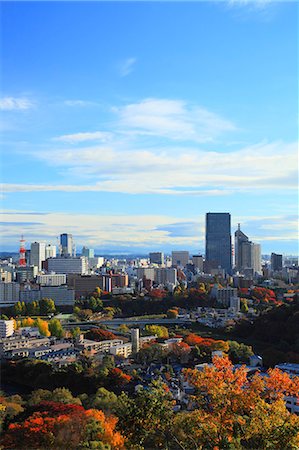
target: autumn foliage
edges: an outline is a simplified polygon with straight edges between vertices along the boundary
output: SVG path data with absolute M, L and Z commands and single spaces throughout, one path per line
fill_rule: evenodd
M 34 413 L 21 423 L 11 423 L 1 443 L 5 448 L 16 449 L 20 449 L 26 442 L 26 448 L 38 449 L 42 448 L 53 449 L 66 449 L 100 448 L 98 447 L 86 447 L 85 443 L 98 442 L 108 445 L 112 449 L 119 450 L 124 449 L 124 438 L 119 432 L 115 431 L 117 420 L 115 417 L 108 417 L 101 411 L 91 409 L 86 411 L 82 406 L 76 405 L 68 405 L 52 402 L 46 402 L 39 404 Z
M 299 389 L 299 377 L 291 378 L 277 369 L 270 370 L 265 378 L 257 374 L 250 379 L 247 375 L 245 366 L 236 369 L 227 357 L 223 358 L 215 357 L 211 366 L 206 366 L 202 371 L 187 369 L 185 373 L 186 380 L 195 387 L 196 391 L 193 399 L 195 408 L 191 413 L 183 413 L 178 415 L 175 420 L 178 433 L 178 439 L 189 449 L 201 448 L 210 449 L 259 449 L 274 448 L 278 449 L 295 448 L 299 445 L 299 417 L 288 412 L 285 406 L 284 396 L 291 395 L 298 395 Z
M 93 328 L 86 334 L 86 338 L 89 339 L 96 341 L 110 340 L 117 339 L 117 336 L 111 332 L 103 329 L 101 328 Z
M 185 342 L 190 346 L 195 346 L 199 347 L 202 351 L 209 352 L 219 350 L 224 352 L 228 352 L 229 348 L 229 346 L 228 342 L 221 340 L 217 340 L 210 338 L 205 338 L 197 335 L 193 333 L 191 333 L 184 338 Z

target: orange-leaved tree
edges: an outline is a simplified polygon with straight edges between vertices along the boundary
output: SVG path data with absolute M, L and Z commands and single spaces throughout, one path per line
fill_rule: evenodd
M 54 402 L 45 402 L 38 405 L 34 413 L 21 423 L 11 423 L 1 442 L 4 448 L 15 449 L 25 448 L 36 449 L 62 449 L 107 448 L 115 450 L 120 450 L 124 449 L 124 437 L 114 429 L 118 420 L 114 417 L 106 417 L 102 411 L 94 410 L 86 410 L 80 405 L 63 404 Z
M 288 412 L 285 405 L 284 396 L 293 395 L 298 395 L 298 377 L 291 378 L 277 369 L 271 370 L 263 378 L 259 373 L 250 378 L 247 376 L 246 367 L 235 368 L 227 357 L 213 357 L 213 365 L 206 366 L 202 371 L 189 369 L 185 371 L 186 380 L 195 387 L 195 394 L 192 400 L 195 409 L 191 412 L 178 414 L 175 419 L 175 438 L 181 447 L 190 450 L 201 448 L 207 449 L 256 449 L 260 450 L 269 448 L 282 449 L 294 449 L 299 447 L 299 417 Z

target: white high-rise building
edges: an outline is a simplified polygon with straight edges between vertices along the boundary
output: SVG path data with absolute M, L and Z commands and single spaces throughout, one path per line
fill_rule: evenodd
M 55 258 L 57 254 L 56 247 L 57 246 L 48 244 L 45 249 L 45 257 L 46 259 L 51 258 Z
M 262 274 L 261 254 L 261 245 L 259 244 L 253 244 L 252 250 L 252 254 L 253 266 L 254 273 L 261 274 Z
M 41 271 L 42 267 L 42 262 L 46 260 L 45 254 L 45 250 L 46 246 L 45 243 L 39 242 L 35 242 L 31 244 L 30 257 L 30 265 L 32 265 L 38 267 L 38 271 Z

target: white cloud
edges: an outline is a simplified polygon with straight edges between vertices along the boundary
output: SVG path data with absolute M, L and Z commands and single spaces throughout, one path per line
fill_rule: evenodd
M 53 138 L 53 140 L 63 142 L 72 143 L 90 141 L 100 141 L 105 142 L 110 140 L 112 136 L 112 134 L 108 132 L 105 132 L 97 131 L 95 132 L 84 132 L 72 134 L 64 135 L 57 137 Z
M 30 109 L 34 107 L 34 103 L 29 99 L 25 97 L 18 97 L 20 98 L 14 97 L 3 97 L 0 101 L 0 110 L 8 110 L 6 111 L 13 110 L 25 110 Z
M 157 136 L 173 140 L 182 141 L 205 142 L 211 141 L 221 133 L 236 130 L 236 126 L 230 121 L 225 119 L 220 116 L 201 107 L 190 105 L 183 101 L 163 99 L 148 98 L 140 102 L 127 105 L 123 107 L 113 109 L 119 116 L 119 125 L 121 129 L 125 130 L 129 129 L 129 133 L 134 133 L 138 135 Z
M 20 234 L 20 226 L 27 241 L 42 240 L 55 243 L 55 237 L 64 232 L 73 233 L 77 245 L 89 245 L 95 247 L 116 248 L 119 252 L 123 247 L 130 248 L 133 252 L 135 248 L 152 248 L 161 249 L 168 247 L 186 249 L 204 247 L 204 216 L 178 218 L 174 216 L 160 215 L 118 215 L 88 214 L 54 212 L 41 214 L 33 212 L 15 211 L 6 211 L 1 223 L 1 236 L 6 245 L 13 245 L 17 246 Z M 267 216 L 248 221 L 248 217 L 239 217 L 238 220 L 241 224 L 241 228 L 254 242 L 273 241 L 292 241 L 296 242 L 297 237 L 293 225 L 293 217 L 283 216 Z M 274 227 L 266 232 L 261 227 L 265 220 L 271 222 Z M 277 225 L 284 223 L 284 230 L 283 237 L 275 232 Z M 236 229 L 233 224 L 232 231 Z
M 64 168 L 64 172 L 78 180 L 78 185 L 37 185 L 5 185 L 3 190 L 43 190 L 96 191 L 118 192 L 134 194 L 143 193 L 186 195 L 223 195 L 235 192 L 259 192 L 267 190 L 296 190 L 298 185 L 297 174 L 297 147 L 295 143 L 289 144 L 281 142 L 263 143 L 227 153 L 219 152 L 210 152 L 184 147 L 164 147 L 145 150 L 127 148 L 123 142 L 112 141 L 109 145 L 102 145 L 61 149 L 51 149 L 34 155 L 52 165 Z M 81 177 L 91 179 L 89 185 L 79 185 Z
M 131 58 L 127 58 L 120 66 L 120 74 L 123 78 L 124 77 L 130 74 L 133 70 L 135 64 L 137 60 L 133 57 L 129 57 Z

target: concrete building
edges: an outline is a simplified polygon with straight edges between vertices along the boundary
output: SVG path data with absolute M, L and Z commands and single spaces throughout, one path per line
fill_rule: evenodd
M 156 268 L 155 271 L 155 282 L 158 284 L 163 284 L 165 285 L 170 283 L 171 284 L 176 285 L 177 283 L 177 269 L 175 268 Z
M 145 276 L 145 278 L 152 281 L 153 283 L 155 280 L 155 269 L 153 268 L 143 268 L 139 267 L 136 271 L 137 277 L 138 280 L 142 280 Z
M 33 286 L 29 284 L 25 284 L 25 285 L 21 287 L 19 295 L 19 300 L 22 302 L 28 303 L 32 303 L 34 301 L 40 301 L 41 299 L 41 292 L 39 286 Z
M 46 258 L 46 254 L 45 251 L 46 247 L 45 243 L 39 242 L 35 242 L 31 244 L 30 255 L 30 265 L 38 267 L 38 271 L 41 271 L 43 260 L 44 262 Z
M 72 274 L 67 275 L 67 283 L 68 287 L 75 289 L 75 298 L 79 298 L 87 296 L 91 293 L 98 287 L 101 288 L 102 284 L 101 276 L 97 275 L 86 275 Z
M 84 256 L 88 258 L 94 258 L 94 249 L 88 248 L 84 246 L 83 246 L 81 255 Z
M 9 283 L 7 282 L 12 282 L 12 273 L 9 271 L 5 270 L 1 268 L 0 269 L 0 281 L 2 282 Z
M 262 273 L 261 262 L 261 249 L 260 244 L 256 244 L 250 241 L 248 237 L 242 232 L 240 228 L 240 224 L 238 224 L 238 228 L 235 234 L 235 269 L 240 272 L 246 274 L 251 269 L 253 275 Z
M 57 254 L 57 250 L 55 245 L 48 244 L 45 248 L 45 259 L 52 258 L 56 258 Z
M 139 351 L 140 347 L 140 332 L 139 328 L 135 328 L 131 329 L 131 335 L 132 351 L 133 353 L 137 353 Z
M 195 267 L 201 272 L 203 272 L 203 256 L 199 255 L 193 255 L 192 258 L 192 262 Z
M 88 261 L 86 257 L 69 257 L 51 258 L 47 260 L 48 266 L 48 273 L 54 272 L 60 274 L 70 274 L 75 273 L 83 275 L 88 273 Z
M 154 264 L 163 265 L 164 263 L 164 253 L 162 252 L 153 252 L 149 253 L 150 264 Z
M 22 267 L 20 266 L 16 268 L 16 281 L 19 283 L 23 283 L 29 281 L 33 281 L 34 279 L 37 275 L 38 271 L 38 267 L 33 265 L 33 266 L 28 267 L 30 266 Z
M 64 233 L 60 235 L 60 255 L 63 257 L 75 257 L 76 255 L 75 245 L 74 243 L 72 234 L 71 234 Z
M 231 217 L 229 213 L 206 213 L 206 253 L 205 257 L 206 267 L 215 269 L 220 266 L 221 268 L 225 269 L 226 273 L 231 273 L 232 265 L 231 229 Z
M 184 267 L 188 264 L 189 260 L 189 252 L 187 251 L 172 251 L 172 266 L 175 266 Z
M 271 256 L 271 267 L 272 271 L 281 271 L 283 266 L 282 261 L 282 255 L 280 254 L 272 253 Z
M 0 338 L 6 338 L 12 336 L 14 332 L 14 321 L 12 320 L 0 320 Z
M 19 297 L 20 287 L 19 283 L 13 282 L 4 283 L 6 282 L 0 282 L 0 306 L 3 307 L 13 306 L 15 303 L 19 301 Z
M 104 258 L 102 257 L 88 257 L 88 261 L 89 269 L 90 269 L 94 270 L 99 268 L 103 266 L 104 262 Z
M 42 274 L 37 276 L 36 283 L 39 284 L 43 286 L 58 286 L 66 284 L 66 274 L 58 274 L 52 273 L 54 274 Z
M 214 285 L 211 291 L 211 295 L 212 297 L 217 299 L 217 301 L 227 307 L 230 307 L 230 302 L 232 298 L 237 298 L 238 296 L 238 292 L 237 288 L 226 287 L 226 288 L 221 287 L 218 285 Z
M 75 302 L 75 293 L 74 289 L 70 289 L 66 286 L 41 286 L 40 290 L 41 294 L 41 298 L 49 298 L 53 300 L 57 306 L 66 305 L 73 306 Z
M 111 354 L 115 356 L 120 356 L 124 358 L 128 358 L 132 353 L 132 343 L 124 343 L 126 344 L 122 344 L 111 347 L 109 351 L 110 353 Z

